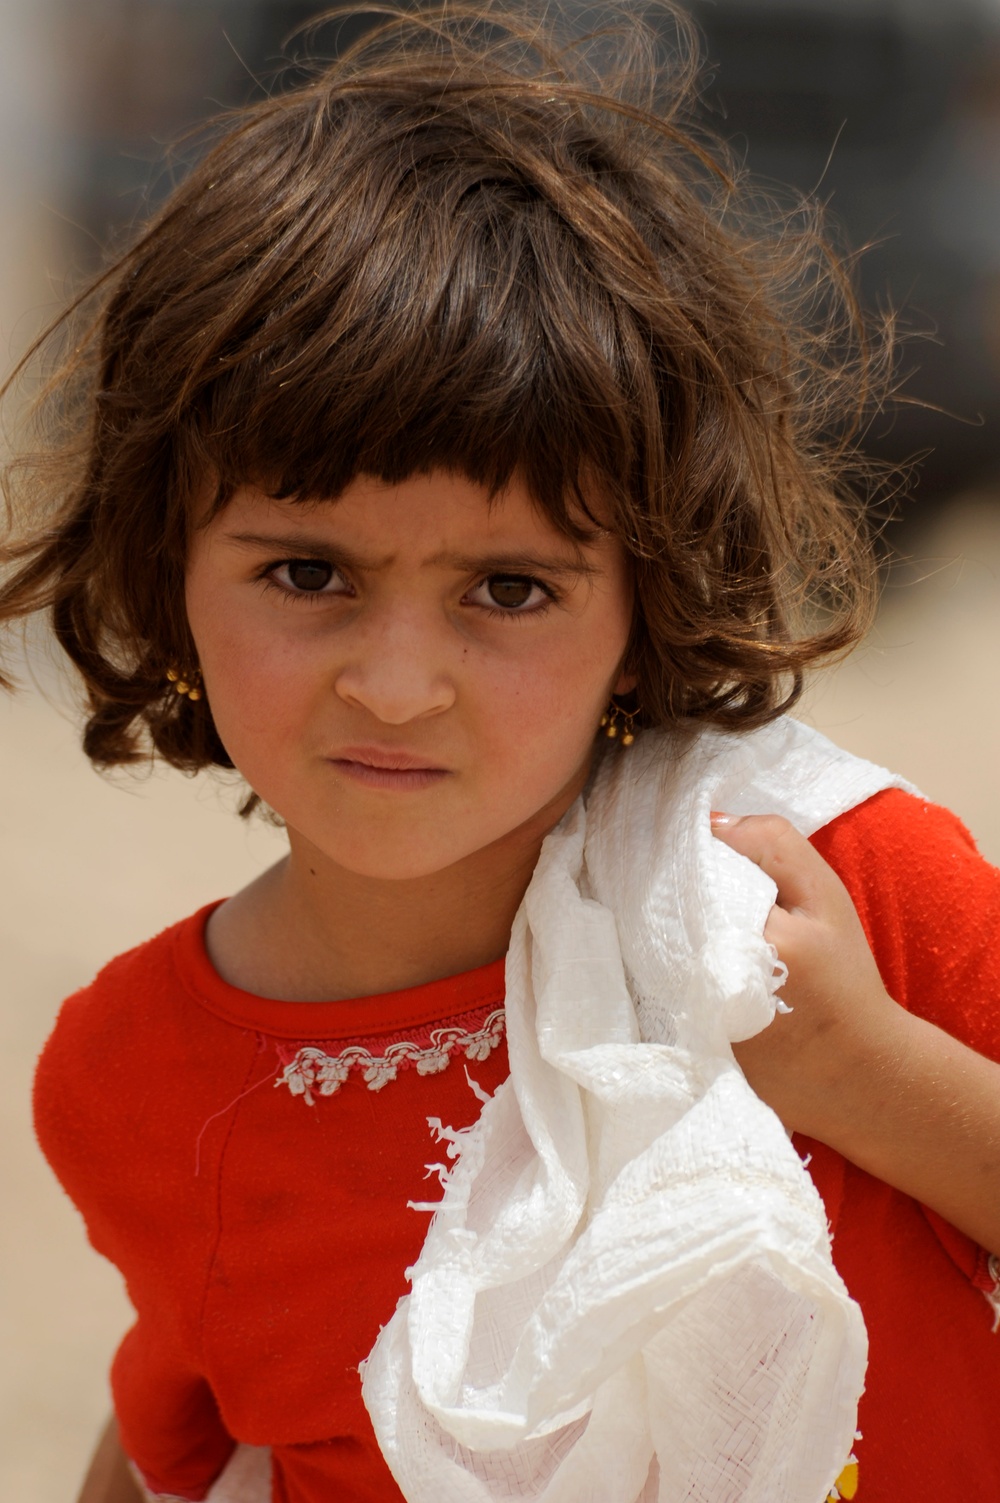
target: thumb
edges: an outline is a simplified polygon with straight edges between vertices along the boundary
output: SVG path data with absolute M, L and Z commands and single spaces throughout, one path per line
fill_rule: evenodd
M 806 838 L 788 820 L 776 815 L 736 816 L 714 811 L 711 815 L 712 833 L 731 848 L 759 866 L 776 884 L 778 906 L 786 910 L 815 910 L 821 903 L 830 869 Z

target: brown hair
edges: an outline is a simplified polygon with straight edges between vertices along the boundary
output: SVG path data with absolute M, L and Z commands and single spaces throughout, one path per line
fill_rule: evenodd
M 556 526 L 575 536 L 592 489 L 633 559 L 637 606 L 629 656 L 645 724 L 697 719 L 735 729 L 759 726 L 796 701 L 807 665 L 850 646 L 867 626 L 873 595 L 872 554 L 850 486 L 859 419 L 878 373 L 843 271 L 807 209 L 779 217 L 739 198 L 731 165 L 691 122 L 698 48 L 689 23 L 664 0 L 656 29 L 629 13 L 595 38 L 562 41 L 525 12 L 451 4 L 419 15 L 377 4 L 385 19 L 332 66 L 317 67 L 304 85 L 222 118 L 207 153 L 127 250 L 74 307 L 90 317 L 40 403 L 41 421 L 65 429 L 49 458 L 21 461 L 8 478 L 10 500 L 22 495 L 35 519 L 5 550 L 15 566 L 0 594 L 0 621 L 49 608 L 58 639 L 83 676 L 90 707 L 84 750 L 104 767 L 155 751 L 178 767 L 231 766 L 206 704 L 173 694 L 165 670 L 195 660 L 182 597 L 192 500 L 214 478 L 217 508 L 247 479 L 284 498 L 335 498 L 361 472 L 392 481 L 442 466 L 498 492 L 516 472 Z

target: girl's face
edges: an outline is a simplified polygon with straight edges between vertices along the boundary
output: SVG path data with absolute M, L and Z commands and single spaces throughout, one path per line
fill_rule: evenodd
M 544 834 L 566 810 L 586 781 L 597 726 L 612 692 L 625 693 L 634 682 L 620 673 L 631 623 L 632 599 L 625 550 L 608 534 L 580 546 L 557 531 L 516 483 L 490 508 L 479 485 L 441 470 L 392 485 L 362 475 L 333 503 L 278 502 L 247 486 L 205 527 L 194 529 L 187 580 L 187 609 L 214 721 L 230 756 L 250 785 L 286 821 L 293 846 L 363 876 L 392 879 L 426 876 L 492 846 L 498 855 Z

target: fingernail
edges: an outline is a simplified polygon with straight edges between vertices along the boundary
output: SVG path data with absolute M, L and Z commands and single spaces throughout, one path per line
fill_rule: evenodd
M 717 811 L 710 811 L 710 821 L 713 828 L 721 826 L 727 826 L 735 824 L 739 818 L 726 813 Z

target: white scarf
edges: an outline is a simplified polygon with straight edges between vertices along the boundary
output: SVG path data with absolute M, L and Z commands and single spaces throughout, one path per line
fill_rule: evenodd
M 711 835 L 708 811 L 782 814 L 807 835 L 899 778 L 837 749 L 819 735 L 786 718 L 749 736 L 704 732 L 688 740 L 646 731 L 628 751 L 605 757 L 589 789 L 548 837 L 515 922 L 507 964 L 507 1026 L 511 1072 L 471 1129 L 449 1136 L 455 1162 L 404 1297 L 364 1366 L 363 1394 L 387 1462 L 409 1503 L 485 1503 L 514 1499 L 569 1503 L 821 1503 L 851 1451 L 868 1350 L 862 1317 L 833 1267 L 824 1206 L 778 1119 L 747 1086 L 729 1047 L 772 1021 L 782 969 L 761 935 L 776 889 L 765 873 Z

